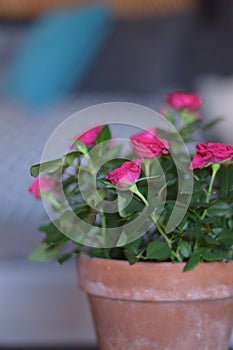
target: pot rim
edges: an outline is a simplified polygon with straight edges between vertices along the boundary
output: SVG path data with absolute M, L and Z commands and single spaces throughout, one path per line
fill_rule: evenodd
M 114 264 L 121 264 L 130 266 L 130 267 L 142 265 L 155 266 L 159 268 L 159 266 L 165 266 L 170 267 L 171 265 L 176 267 L 177 268 L 184 267 L 186 264 L 186 262 L 172 262 L 164 261 L 158 262 L 160 261 L 151 262 L 144 260 L 146 261 L 139 261 L 134 264 L 130 264 L 128 260 L 118 259 L 112 259 L 96 257 L 91 257 L 88 255 L 84 253 L 83 253 L 77 257 L 77 260 L 82 259 L 92 259 L 98 261 L 110 261 Z M 199 262 L 198 266 L 207 265 L 212 265 L 216 264 L 217 266 L 220 265 L 226 265 L 231 266 L 229 265 L 233 264 L 233 260 L 228 261 L 230 262 L 219 261 L 205 262 Z M 195 270 L 195 269 L 188 271 L 184 273 L 188 273 Z
M 224 262 L 204 262 L 199 264 L 194 270 L 183 272 L 184 263 L 161 262 L 138 262 L 131 266 L 126 260 L 109 259 L 90 257 L 86 255 L 81 255 L 78 259 L 77 265 L 79 273 L 79 279 L 80 287 L 89 294 L 114 299 L 142 301 L 181 301 L 215 300 L 233 298 L 233 263 L 228 264 Z

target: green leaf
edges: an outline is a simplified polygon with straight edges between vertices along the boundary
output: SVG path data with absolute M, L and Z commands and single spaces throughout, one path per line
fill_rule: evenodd
M 58 256 L 63 246 L 63 244 L 62 244 L 58 246 L 52 246 L 47 244 L 43 242 L 44 243 L 39 244 L 28 256 L 29 260 L 37 261 L 42 262 L 49 262 L 55 260 Z
M 94 257 L 105 258 L 110 259 L 109 250 L 108 248 L 102 248 L 90 247 L 88 250 L 88 254 L 90 257 Z
M 138 197 L 134 196 L 128 205 L 126 209 L 125 207 L 125 211 L 129 213 L 137 213 L 142 212 L 143 208 L 144 210 L 144 205 L 140 199 Z
M 40 164 L 36 164 L 36 165 L 31 166 L 30 171 L 31 176 L 36 177 L 40 176 L 39 175 Z
M 218 256 L 218 252 L 214 253 L 212 250 L 211 252 L 208 248 L 204 250 L 202 254 L 202 256 L 204 261 L 211 262 L 221 260 L 221 257 Z
M 58 260 L 59 263 L 62 264 L 68 260 L 72 257 L 74 256 L 74 252 L 70 252 L 72 253 L 66 253 L 59 257 Z
M 219 172 L 219 186 L 221 191 L 224 195 L 228 197 L 231 191 L 232 193 L 233 189 L 233 165 L 225 167 L 226 166 L 222 166 Z
M 98 135 L 95 142 L 96 145 L 106 141 L 110 140 L 112 137 L 110 129 L 108 125 L 105 125 L 101 131 Z
M 194 179 L 193 193 L 192 194 L 191 203 L 202 203 L 206 201 L 206 193 L 205 189 L 206 185 L 200 180 Z M 206 178 L 208 175 L 207 173 Z
M 207 245 L 211 247 L 212 246 L 219 246 L 220 244 L 220 242 L 219 242 L 215 239 L 208 235 L 205 235 L 204 237 L 204 241 L 205 241 Z M 211 231 L 215 232 L 214 229 Z
M 118 203 L 118 211 L 121 217 L 127 217 L 129 215 L 129 211 L 127 211 L 127 207 L 130 202 L 132 199 L 132 193 L 131 193 L 128 191 L 119 191 L 118 194 L 117 205 Z
M 183 109 L 183 111 L 182 109 L 180 113 L 181 117 L 181 118 L 184 124 L 192 124 L 192 123 L 197 121 L 197 118 L 190 113 L 187 109 Z
M 199 264 L 200 260 L 200 254 L 196 253 L 193 253 L 187 263 L 184 268 L 184 271 L 189 271 L 193 269 Z
M 124 246 L 127 244 L 128 240 L 128 238 L 124 231 L 123 231 L 120 236 L 118 240 L 116 245 L 117 247 Z
M 171 249 L 166 243 L 159 240 L 155 240 L 148 245 L 146 253 L 146 258 L 149 259 L 153 259 L 161 261 L 165 260 L 170 257 L 171 253 Z
M 188 242 L 184 241 L 182 241 L 179 245 L 179 251 L 181 255 L 185 258 L 189 258 L 191 254 L 191 249 L 192 251 L 190 244 Z
M 229 230 L 223 229 L 222 232 L 220 232 L 217 236 L 216 240 L 218 241 L 216 242 L 221 242 L 223 244 L 227 247 L 229 247 L 233 245 L 233 231 L 231 230 Z
M 227 221 L 229 229 L 231 229 L 232 232 L 233 230 L 233 217 L 231 218 Z
M 109 227 L 116 227 L 120 226 L 120 223 L 119 222 L 121 219 L 117 212 L 113 213 L 105 213 L 106 221 L 106 226 Z
M 226 249 L 219 247 L 221 248 L 214 247 L 216 248 L 210 249 L 207 247 L 201 247 L 203 248 L 199 248 L 201 257 L 202 257 L 204 261 L 209 261 L 207 262 L 216 261 L 228 260 L 229 258 L 229 250 L 227 247 Z
M 46 174 L 52 173 L 56 171 L 61 167 L 63 166 L 63 161 L 60 157 L 59 159 L 49 161 L 39 164 L 34 165 L 30 168 L 30 172 L 33 177 L 38 177 L 41 172 L 48 173 Z
M 137 240 L 128 244 L 123 248 L 124 254 L 126 258 L 129 262 L 131 265 L 135 263 L 139 260 L 140 248 L 141 243 L 141 239 L 137 239 Z
M 77 214 L 77 216 L 83 220 L 86 220 L 88 218 L 88 214 L 91 213 L 92 213 L 92 217 L 94 218 L 96 214 L 95 209 L 91 210 L 89 206 L 85 205 L 81 206 L 83 207 L 75 207 L 73 211 Z
M 86 154 L 88 153 L 88 150 L 86 146 L 83 142 L 76 140 L 74 143 L 75 149 L 79 152 L 80 152 L 85 155 Z
M 219 122 L 224 121 L 224 118 L 220 117 L 216 118 L 209 122 L 204 125 L 201 129 L 204 131 L 206 131 L 218 124 Z
M 63 166 L 63 161 L 60 157 L 60 159 L 58 159 L 42 163 L 40 166 L 40 172 L 51 173 L 52 173 L 56 171 Z
M 75 151 L 73 152 L 67 153 L 64 158 L 67 164 L 69 165 L 73 165 L 75 159 L 76 159 L 80 156 L 80 152 L 79 151 Z
M 51 234 L 55 232 L 56 232 L 57 229 L 55 225 L 51 222 L 48 222 L 50 223 L 44 225 L 40 225 L 38 229 L 40 229 L 38 230 L 47 234 Z
M 63 233 L 59 231 L 55 225 L 51 222 L 50 223 L 46 225 L 42 225 L 39 227 L 39 231 L 44 232 L 46 235 L 46 237 L 43 242 L 49 245 L 50 243 L 58 245 L 62 243 L 63 242 L 67 242 L 68 240 L 68 239 Z
M 173 125 L 175 125 L 175 120 L 171 112 L 166 110 L 163 112 L 164 117 Z
M 210 216 L 216 216 L 216 217 L 232 215 L 232 210 L 231 205 L 225 202 L 218 202 L 216 203 L 207 209 L 207 215 Z

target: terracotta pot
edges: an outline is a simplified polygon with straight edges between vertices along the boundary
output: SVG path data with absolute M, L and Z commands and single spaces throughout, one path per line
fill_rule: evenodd
M 79 279 L 81 288 L 88 293 L 94 319 L 100 350 L 197 350 L 227 350 L 233 323 L 233 263 L 228 265 L 223 262 L 202 263 L 194 270 L 187 272 L 183 272 L 184 263 L 146 263 L 141 262 L 131 266 L 126 261 L 110 260 L 81 256 L 78 260 Z

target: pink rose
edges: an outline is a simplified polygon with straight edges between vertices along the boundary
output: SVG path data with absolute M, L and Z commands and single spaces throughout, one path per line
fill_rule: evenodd
M 196 145 L 196 154 L 195 154 L 191 164 L 190 167 L 191 170 L 198 168 L 202 168 L 208 164 L 215 163 L 221 163 L 227 160 L 232 161 L 233 161 L 233 146 L 223 144 L 219 143 L 212 143 L 208 142 L 210 143 L 200 143 Z
M 200 108 L 202 104 L 202 101 L 199 95 L 195 94 L 188 93 L 174 92 L 176 93 L 172 93 L 167 96 L 166 101 L 172 108 L 179 111 L 179 110 L 186 109 L 190 111 L 196 110 Z
M 140 166 L 141 162 L 141 160 L 135 160 L 131 161 L 128 161 L 123 163 L 120 167 L 113 170 L 106 177 L 107 181 L 108 180 L 119 188 L 125 188 L 125 183 L 127 183 L 131 185 L 135 183 L 135 182 L 140 176 L 141 170 Z
M 104 126 L 105 125 L 99 125 L 101 126 L 97 126 L 85 132 L 76 138 L 76 140 L 83 142 L 87 147 L 93 147 L 95 144 L 96 139 L 99 134 L 102 130 Z
M 157 157 L 162 154 L 168 154 L 169 144 L 167 140 L 163 139 L 160 138 L 156 136 L 156 128 L 150 128 L 149 130 L 142 132 L 132 136 L 130 140 L 130 144 L 134 149 L 139 156 L 143 158 L 152 158 Z
M 39 176 L 41 177 L 37 177 L 32 183 L 29 189 L 29 192 L 33 194 L 36 197 L 34 198 L 40 199 L 41 197 L 41 191 L 46 192 L 48 192 L 54 187 L 55 181 L 48 178 L 50 177 L 47 176 Z

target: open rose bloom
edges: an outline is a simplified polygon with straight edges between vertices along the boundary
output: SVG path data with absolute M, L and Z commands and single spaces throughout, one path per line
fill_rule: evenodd
M 206 142 L 199 142 L 193 152 L 189 154 L 198 131 L 207 128 L 204 121 L 199 117 L 202 100 L 198 94 L 177 92 L 168 95 L 165 104 L 161 108 L 167 128 L 163 131 L 156 123 L 156 119 L 149 128 L 128 136 L 128 153 L 112 137 L 110 125 L 95 126 L 82 134 L 78 129 L 74 131 L 78 141 L 72 150 L 54 162 L 43 163 L 43 173 L 40 173 L 41 165 L 35 165 L 31 172 L 35 179 L 30 188 L 30 192 L 37 198 L 46 197 L 56 211 L 56 219 L 43 226 L 45 239 L 41 248 L 45 258 L 47 250 L 43 250 L 48 242 L 48 252 L 61 261 L 83 252 L 92 256 L 123 260 L 127 260 L 132 264 L 138 261 L 171 262 L 183 262 L 186 270 L 192 269 L 200 262 L 233 260 L 233 146 L 222 143 Z M 53 182 L 57 173 L 61 175 L 60 187 L 64 192 L 53 195 L 59 186 Z M 69 240 L 72 248 L 65 246 Z M 67 255 L 67 249 L 71 249 Z
M 200 143 L 196 145 L 196 153 L 192 161 L 190 168 L 193 170 L 198 168 L 202 168 L 208 165 L 215 163 L 227 163 L 232 164 L 233 158 L 233 146 L 218 143 L 214 143 L 208 142 L 210 143 Z
M 108 180 L 119 188 L 125 188 L 127 184 L 130 185 L 134 184 L 136 180 L 140 177 L 141 170 L 140 166 L 141 162 L 140 160 L 134 160 L 132 161 L 128 161 L 123 163 L 120 167 L 113 170 L 106 177 L 107 181 Z
M 99 134 L 102 130 L 104 126 L 105 125 L 99 125 L 101 126 L 97 126 L 90 129 L 80 135 L 79 134 L 76 138 L 77 141 L 81 141 L 83 143 L 88 147 L 93 147 L 95 144 L 96 139 Z M 72 149 L 74 145 L 72 143 L 71 147 Z
M 202 101 L 199 95 L 195 94 L 186 93 L 180 92 L 175 92 L 177 93 L 172 93 L 168 95 L 166 101 L 173 109 L 178 111 L 183 109 L 187 109 L 189 111 L 194 111 L 198 110 L 201 106 L 202 105 Z
M 170 143 L 166 140 L 158 137 L 157 134 L 156 128 L 152 128 L 150 129 L 142 132 L 135 135 L 131 136 L 130 141 L 130 145 L 141 158 L 153 158 L 157 157 L 162 154 L 168 154 L 169 144 Z

